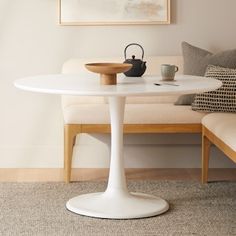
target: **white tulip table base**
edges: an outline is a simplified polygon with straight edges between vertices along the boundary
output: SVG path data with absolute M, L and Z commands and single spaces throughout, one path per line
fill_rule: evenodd
M 146 194 L 140 193 L 129 193 L 127 188 L 124 170 L 123 149 L 123 125 L 125 102 L 125 97 L 119 96 L 112 97 L 109 97 L 109 106 L 111 122 L 111 152 L 110 169 L 107 190 L 103 193 L 93 193 L 81 195 L 73 198 L 68 201 L 66 205 L 67 209 L 75 213 L 92 217 L 116 219 L 125 219 L 149 217 L 161 214 L 168 210 L 169 207 L 167 202 L 161 198 Z
M 169 207 L 168 203 L 164 200 L 158 197 L 151 195 L 140 193 L 129 193 L 123 194 L 109 193 L 105 192 L 103 193 L 93 193 L 81 195 L 76 197 L 69 200 L 66 205 L 67 209 L 73 212 L 78 214 L 92 217 L 114 219 L 131 219 L 149 217 L 158 215 L 163 213 L 167 211 Z

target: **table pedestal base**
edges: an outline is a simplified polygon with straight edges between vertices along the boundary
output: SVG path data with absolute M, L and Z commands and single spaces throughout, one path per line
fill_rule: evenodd
M 66 205 L 67 209 L 78 214 L 100 218 L 122 219 L 139 218 L 148 217 L 158 215 L 168 210 L 168 203 L 163 199 L 151 195 L 140 193 L 129 193 L 127 187 L 124 169 L 123 146 L 123 125 L 125 102 L 125 97 L 117 97 L 109 97 L 109 106 L 111 121 L 111 155 L 109 176 L 107 188 L 104 193 L 91 193 L 78 196 L 69 200 Z
M 92 217 L 100 218 L 123 219 L 140 218 L 153 216 L 161 214 L 167 211 L 169 207 L 168 203 L 164 200 L 158 197 L 151 195 L 140 193 L 126 193 L 119 196 L 115 194 L 113 195 L 105 193 L 94 193 L 81 195 L 76 197 L 69 200 L 66 205 L 67 209 L 75 213 Z

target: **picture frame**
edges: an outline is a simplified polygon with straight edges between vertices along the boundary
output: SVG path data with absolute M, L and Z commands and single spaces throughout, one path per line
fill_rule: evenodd
M 171 20 L 171 9 L 171 0 L 91 0 L 58 0 L 59 20 L 59 25 L 65 26 L 69 26 L 104 25 L 147 25 L 166 24 L 170 24 Z

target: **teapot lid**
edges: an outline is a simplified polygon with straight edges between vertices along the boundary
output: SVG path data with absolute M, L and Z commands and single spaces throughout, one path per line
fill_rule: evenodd
M 128 59 L 128 60 L 133 61 L 141 61 L 141 59 L 137 59 L 136 60 L 135 55 L 132 55 L 132 59 Z

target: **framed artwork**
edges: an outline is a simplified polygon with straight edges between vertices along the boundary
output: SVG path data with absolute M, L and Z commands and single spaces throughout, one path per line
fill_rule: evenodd
M 62 25 L 117 25 L 158 24 L 170 24 L 170 0 L 59 0 L 59 24 Z

